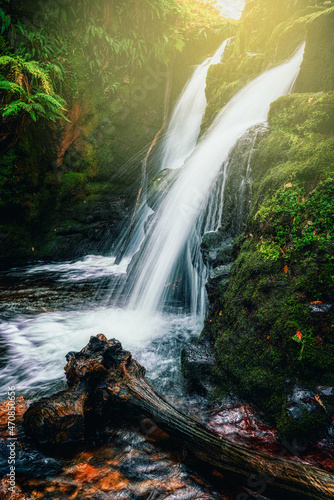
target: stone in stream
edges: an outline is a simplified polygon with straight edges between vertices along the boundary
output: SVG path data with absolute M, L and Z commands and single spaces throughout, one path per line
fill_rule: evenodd
M 195 339 L 189 343 L 182 349 L 181 358 L 181 363 L 182 371 L 191 389 L 201 394 L 207 395 L 213 393 L 213 369 L 215 365 L 215 358 L 212 346 L 209 342 L 199 342 Z

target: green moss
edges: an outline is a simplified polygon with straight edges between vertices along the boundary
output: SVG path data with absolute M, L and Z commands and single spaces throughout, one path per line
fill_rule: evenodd
M 307 24 L 307 41 L 304 58 L 299 75 L 297 79 L 295 89 L 299 92 L 313 92 L 334 90 L 334 62 L 333 58 L 334 44 L 333 34 L 334 26 L 334 7 L 328 8 L 332 4 L 329 4 L 324 12 L 319 15 L 315 15 Z
M 59 199 L 62 200 L 68 198 L 78 198 L 82 199 L 86 194 L 86 186 L 88 178 L 87 174 L 83 173 L 71 172 L 72 173 L 67 173 L 63 175 L 59 195 Z
M 306 437 L 308 442 L 315 442 L 323 436 L 330 422 L 330 417 L 327 415 L 325 410 L 310 414 L 306 411 L 303 412 L 303 415 L 300 421 L 295 420 L 289 415 L 287 413 L 283 406 L 281 415 L 278 420 L 277 428 L 281 436 L 289 442 L 291 442 L 296 439 L 299 440 L 305 440 Z
M 285 438 L 297 437 L 318 438 L 328 423 L 327 414 L 304 415 L 300 423 L 287 416 L 285 408 L 287 397 L 296 383 L 310 387 L 320 384 L 334 385 L 334 308 L 323 314 L 313 312 L 312 303 L 318 301 L 329 305 L 334 303 L 334 185 L 333 92 L 317 94 L 295 94 L 281 98 L 273 104 L 270 111 L 268 133 L 258 144 L 251 163 L 254 178 L 253 189 L 253 204 L 245 233 L 236 241 L 233 254 L 236 258 L 227 287 L 217 287 L 214 307 L 206 322 L 203 334 L 215 339 L 218 364 L 216 374 L 221 392 L 233 391 L 257 404 L 271 422 L 278 426 L 280 432 Z

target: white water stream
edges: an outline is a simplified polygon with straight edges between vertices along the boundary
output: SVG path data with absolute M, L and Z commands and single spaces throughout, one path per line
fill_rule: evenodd
M 210 66 L 219 63 L 225 50 L 226 46 L 230 39 L 224 41 L 215 54 L 207 59 L 200 65 L 195 70 L 192 77 L 184 88 L 180 97 L 176 105 L 169 124 L 163 149 L 161 165 L 161 169 L 169 168 L 173 169 L 182 167 L 186 159 L 192 152 L 196 145 L 199 136 L 202 119 L 206 106 L 206 99 L 205 92 L 207 72 Z
M 205 300 L 203 268 L 197 269 L 200 259 L 199 238 L 208 229 L 216 229 L 217 217 L 206 217 L 206 210 L 209 197 L 220 171 L 222 178 L 220 193 L 211 213 L 221 214 L 227 167 L 226 159 L 234 143 L 248 128 L 265 121 L 271 102 L 289 92 L 298 74 L 303 55 L 303 46 L 289 61 L 266 72 L 249 84 L 235 96 L 221 112 L 199 144 L 195 147 L 194 138 L 198 134 L 201 117 L 196 106 L 197 126 L 191 122 L 192 134 L 187 135 L 187 146 L 181 155 L 170 158 L 174 166 L 184 164 L 173 186 L 158 208 L 137 260 L 130 273 L 125 290 L 129 293 L 129 307 L 123 308 L 95 303 L 94 307 L 84 303 L 75 310 L 45 312 L 37 315 L 20 315 L 0 325 L 0 338 L 4 339 L 7 363 L 0 373 L 0 388 L 5 392 L 8 384 L 17 386 L 17 391 L 38 386 L 42 388 L 52 381 L 62 377 L 65 354 L 71 350 L 80 350 L 87 342 L 90 336 L 102 332 L 108 337 L 115 337 L 123 343 L 124 347 L 132 350 L 137 359 L 150 369 L 152 378 L 160 376 L 163 365 L 169 377 L 178 363 L 169 347 L 163 348 L 167 338 L 186 341 L 194 330 L 201 328 Z M 90 256 L 80 262 L 49 266 L 42 266 L 20 271 L 24 276 L 41 276 L 46 272 L 58 277 L 59 281 L 79 281 L 99 277 L 110 278 L 115 287 L 123 287 L 126 276 L 126 260 L 115 266 L 113 257 Z M 182 306 L 179 314 L 162 312 L 171 288 L 170 284 L 177 288 L 178 276 L 183 261 L 188 268 L 186 275 L 192 276 L 188 292 L 191 296 L 191 314 L 187 314 Z M 194 324 L 193 316 L 200 312 L 198 325 Z M 202 65 L 195 71 L 196 79 L 200 72 Z M 202 76 L 199 91 L 203 96 Z M 172 140 L 173 133 L 169 133 L 167 141 Z M 175 110 L 173 118 L 181 111 Z M 169 149 L 165 143 L 166 156 Z M 181 98 L 189 94 L 184 91 Z M 218 49 L 223 52 L 224 44 Z

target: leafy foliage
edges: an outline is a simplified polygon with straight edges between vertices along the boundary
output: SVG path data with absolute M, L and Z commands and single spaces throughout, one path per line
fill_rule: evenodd
M 260 223 L 264 233 L 260 246 L 260 250 L 266 258 L 276 260 L 281 256 L 290 257 L 294 252 L 307 249 L 311 252 L 313 245 L 319 246 L 334 239 L 334 180 L 329 178 L 319 184 L 315 190 L 305 195 L 301 186 L 297 184 L 293 186 L 288 184 L 277 191 L 274 196 L 263 203 L 255 216 L 256 220 Z M 269 234 L 268 238 L 265 233 Z
M 50 78 L 46 71 L 42 69 L 37 61 L 26 61 L 20 56 L 2 56 L 0 59 L 0 88 L 1 102 L 0 111 L 3 123 L 7 126 L 8 122 L 15 121 L 15 132 L 11 131 L 7 134 L 3 133 L 3 139 L 7 138 L 8 134 L 14 133 L 15 137 L 14 142 L 23 134 L 30 119 L 35 122 L 41 117 L 54 122 L 61 118 L 67 119 L 63 113 L 65 102 L 61 97 L 54 93 L 52 83 Z
M 193 0 L 180 1 L 174 0 L 130 0 L 126 2 L 101 0 L 91 1 L 84 0 L 77 3 L 71 10 L 71 20 L 77 41 L 77 49 L 79 45 L 86 55 L 89 68 L 106 83 L 121 81 L 121 74 L 128 73 L 133 74 L 137 70 L 153 62 L 168 64 L 175 53 L 182 51 L 185 43 L 186 36 L 195 31 L 199 32 L 207 27 L 221 26 L 222 19 L 219 13 L 213 6 L 211 1 L 197 2 Z

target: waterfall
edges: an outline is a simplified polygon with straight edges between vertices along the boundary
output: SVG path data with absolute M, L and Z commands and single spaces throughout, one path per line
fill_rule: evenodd
M 290 60 L 274 68 L 267 71 L 247 85 L 231 100 L 219 114 L 212 125 L 188 158 L 177 179 L 157 210 L 137 259 L 138 265 L 134 266 L 129 274 L 130 299 L 129 307 L 151 314 L 163 307 L 168 299 L 170 283 L 176 284 L 180 278 L 176 275 L 180 265 L 180 259 L 189 253 L 189 245 L 194 239 L 194 228 L 205 210 L 210 192 L 223 164 L 236 140 L 244 134 L 249 128 L 266 121 L 271 102 L 290 91 L 298 74 L 304 53 L 303 45 Z
M 231 38 L 225 40 L 217 50 L 214 55 L 207 58 L 203 63 L 196 67 L 194 73 L 184 87 L 176 104 L 164 137 L 159 160 L 158 170 L 171 169 L 175 169 L 182 166 L 195 147 L 199 136 L 202 120 L 206 106 L 206 97 L 205 93 L 206 79 L 209 67 L 220 62 L 226 47 Z M 146 197 L 142 195 L 142 200 L 138 209 L 137 207 L 134 228 L 129 238 L 126 230 L 115 247 L 121 249 L 120 254 L 116 258 L 116 263 L 120 264 L 122 260 L 128 262 L 137 251 L 144 238 L 144 227 L 147 220 L 152 213 L 146 202 Z M 146 187 L 144 185 L 147 180 L 142 178 L 142 189 Z M 143 176 L 146 178 L 146 172 Z
M 219 238 L 225 238 L 222 245 L 229 245 L 224 233 L 219 227 L 227 212 L 235 222 L 234 229 L 239 230 L 239 220 L 247 211 L 250 189 L 249 167 L 247 151 L 253 145 L 252 132 L 247 140 L 241 139 L 247 130 L 266 121 L 270 103 L 290 91 L 298 74 L 304 51 L 303 46 L 289 61 L 266 72 L 244 87 L 223 109 L 205 135 L 195 145 L 202 117 L 196 112 L 197 127 L 192 122 L 193 146 L 183 150 L 184 160 L 179 153 L 172 158 L 183 167 L 171 169 L 172 182 L 166 194 L 157 201 L 154 214 L 146 205 L 140 215 L 139 225 L 133 232 L 128 251 L 121 263 L 116 266 L 114 257 L 88 256 L 81 261 L 30 267 L 10 271 L 15 283 L 18 275 L 28 290 L 39 282 L 38 299 L 22 310 L 23 300 L 18 313 L 7 308 L 7 318 L 0 326 L 0 349 L 4 351 L 3 360 L 4 366 L 0 374 L 0 391 L 5 389 L 9 380 L 21 390 L 39 387 L 42 393 L 62 381 L 64 357 L 68 351 L 81 349 L 92 335 L 102 332 L 109 338 L 114 337 L 120 340 L 148 370 L 148 377 L 158 384 L 160 392 L 164 386 L 175 386 L 170 380 L 179 373 L 179 354 L 181 347 L 194 333 L 200 331 L 206 307 L 205 283 L 208 277 L 208 269 L 203 262 L 200 247 L 204 233 L 217 232 Z M 233 172 L 234 165 L 240 164 L 239 152 L 229 153 L 238 139 L 243 141 L 245 151 L 243 168 Z M 182 120 L 183 114 L 175 109 L 173 118 L 178 126 L 188 128 Z M 120 296 L 119 308 L 114 299 L 105 298 L 107 285 L 111 295 Z M 214 263 L 210 279 L 216 279 L 220 263 Z M 164 146 L 166 156 L 172 134 L 168 134 Z M 186 103 L 188 92 L 184 91 L 178 103 Z M 42 297 L 50 293 L 52 300 L 44 304 Z M 138 250 L 126 272 L 127 263 L 139 246 Z M 91 293 L 103 283 L 99 294 Z M 208 60 L 195 70 L 197 80 L 198 71 Z M 194 326 L 196 314 L 200 321 Z M 187 85 L 192 85 L 194 76 Z
M 193 150 L 196 145 L 199 136 L 202 120 L 206 106 L 206 97 L 205 93 L 207 72 L 210 66 L 219 63 L 230 39 L 226 39 L 218 49 L 215 54 L 207 59 L 200 65 L 195 70 L 191 78 L 184 88 L 176 105 L 169 124 L 163 148 L 161 165 L 161 169 L 173 169 L 181 167 L 186 159 Z

